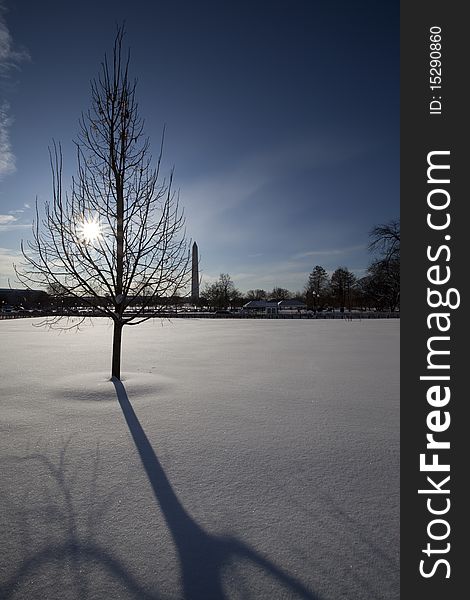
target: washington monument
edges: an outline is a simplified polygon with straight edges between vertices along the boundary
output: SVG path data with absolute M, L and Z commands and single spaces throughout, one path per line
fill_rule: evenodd
M 199 299 L 199 282 L 198 259 L 198 247 L 195 241 L 192 247 L 192 274 L 191 297 L 192 301 L 195 302 Z

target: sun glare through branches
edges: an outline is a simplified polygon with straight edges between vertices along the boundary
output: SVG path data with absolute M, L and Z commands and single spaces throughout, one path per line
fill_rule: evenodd
M 103 233 L 101 225 L 98 219 L 96 217 L 92 219 L 84 219 L 82 223 L 79 225 L 78 232 L 80 241 L 86 244 L 91 244 L 97 240 L 102 238 Z

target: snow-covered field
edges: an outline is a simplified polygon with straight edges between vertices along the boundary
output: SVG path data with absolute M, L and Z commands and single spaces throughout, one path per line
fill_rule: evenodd
M 399 599 L 399 320 L 352 321 L 175 320 L 171 323 L 152 322 L 124 329 L 123 387 L 109 382 L 111 326 L 102 319 L 80 332 L 60 334 L 36 328 L 27 320 L 0 321 L 1 356 L 0 413 L 0 599 L 82 600 L 89 599 L 183 600 L 296 598 L 322 600 Z

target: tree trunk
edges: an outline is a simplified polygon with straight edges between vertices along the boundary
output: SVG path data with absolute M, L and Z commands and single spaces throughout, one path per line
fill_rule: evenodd
M 121 351 L 122 333 L 123 323 L 114 320 L 113 344 L 112 355 L 112 376 L 120 380 L 121 378 L 120 368 L 121 366 Z

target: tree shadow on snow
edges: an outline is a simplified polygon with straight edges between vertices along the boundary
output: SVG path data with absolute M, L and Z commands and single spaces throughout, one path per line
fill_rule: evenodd
M 0 599 L 5 600 L 36 597 L 46 598 L 61 597 L 63 586 L 67 588 L 67 597 L 83 600 L 108 597 L 141 600 L 160 600 L 161 596 L 154 586 L 139 580 L 122 558 L 113 553 L 100 538 L 98 531 L 113 503 L 114 490 L 109 490 L 105 496 L 98 492 L 98 480 L 101 467 L 100 449 L 98 444 L 91 473 L 88 492 L 79 481 L 84 465 L 76 464 L 69 458 L 70 435 L 55 460 L 48 451 L 35 449 L 20 456 L 3 457 L 12 461 L 16 469 L 25 469 L 25 477 L 17 481 L 28 481 L 27 473 L 34 470 L 35 476 L 18 497 L 10 498 L 8 494 L 0 490 L 1 504 L 11 520 L 10 531 L 14 532 L 11 561 L 15 560 L 17 566 L 5 577 L 5 564 L 0 583 Z M 289 597 L 304 600 L 322 600 L 300 581 L 283 570 L 244 543 L 232 537 L 212 535 L 199 526 L 184 509 L 173 489 L 130 403 L 122 382 L 114 381 L 118 399 L 141 461 L 175 544 L 178 554 L 182 588 L 182 600 L 224 600 L 228 595 L 224 592 L 222 579 L 225 567 L 235 567 L 231 572 L 235 579 L 247 564 L 263 573 L 263 579 L 281 588 Z M 237 597 L 250 598 L 254 593 L 242 579 L 231 581 L 238 589 Z M 106 589 L 109 585 L 113 590 L 110 597 Z M 89 494 L 84 503 L 83 494 Z
M 6 457 L 18 464 L 24 463 L 36 471 L 43 469 L 47 488 L 31 487 L 24 493 L 22 502 L 13 501 L 4 493 L 0 492 L 3 507 L 14 517 L 14 527 L 19 539 L 23 556 L 15 570 L 9 577 L 0 582 L 0 600 L 14 598 L 49 598 L 51 593 L 55 598 L 57 593 L 83 600 L 97 597 L 94 578 L 99 572 L 110 582 L 119 587 L 119 597 L 132 598 L 139 600 L 160 600 L 158 594 L 146 590 L 121 560 L 96 540 L 96 528 L 112 504 L 111 491 L 98 506 L 95 502 L 100 461 L 99 446 L 93 468 L 85 526 L 86 530 L 82 531 L 81 515 L 74 503 L 74 488 L 78 469 L 70 475 L 67 457 L 67 451 L 71 438 L 69 438 L 60 452 L 59 461 L 54 461 L 45 454 L 37 451 L 21 456 Z M 32 504 L 28 499 L 28 494 L 33 494 L 37 503 Z M 67 591 L 60 588 L 65 584 Z M 56 581 L 51 573 L 57 576 Z
M 113 379 L 118 399 L 128 426 L 156 499 L 161 509 L 174 541 L 179 556 L 184 600 L 223 600 L 226 596 L 223 590 L 222 579 L 223 569 L 235 559 L 246 561 L 259 568 L 286 591 L 290 597 L 305 600 L 321 600 L 318 595 L 313 593 L 300 581 L 287 573 L 244 543 L 232 537 L 212 535 L 199 526 L 187 513 L 176 495 L 130 403 L 124 386 L 120 380 Z

